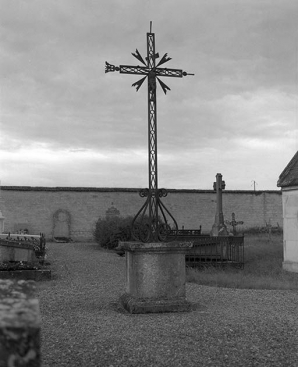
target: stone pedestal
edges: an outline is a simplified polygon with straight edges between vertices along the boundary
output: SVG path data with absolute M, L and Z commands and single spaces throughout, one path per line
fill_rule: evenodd
M 190 311 L 190 303 L 186 301 L 186 293 L 185 284 L 186 280 L 185 257 L 185 253 L 194 245 L 190 242 L 151 243 L 133 242 L 120 242 L 119 247 L 125 251 L 126 255 L 126 293 L 121 298 L 122 306 L 131 313 L 149 313 L 172 312 Z

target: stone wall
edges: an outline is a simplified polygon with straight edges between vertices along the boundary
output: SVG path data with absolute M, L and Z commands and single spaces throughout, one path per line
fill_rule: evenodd
M 62 212 L 60 226 L 63 233 L 63 226 L 69 228 L 71 239 L 92 239 L 92 231 L 96 222 L 99 217 L 105 217 L 107 212 L 118 210 L 121 216 L 135 215 L 145 201 L 138 194 L 138 189 L 104 188 L 63 188 L 55 187 L 51 188 L 39 187 L 3 186 L 1 190 L 0 210 L 5 218 L 5 232 L 12 232 L 26 227 L 30 233 L 37 234 L 41 232 L 46 234 L 47 239 L 52 238 L 54 231 L 54 222 L 58 211 Z M 275 226 L 277 222 L 282 227 L 282 206 L 281 191 L 228 191 L 223 191 L 223 208 L 225 220 L 231 220 L 232 211 L 236 213 L 236 220 L 244 221 L 242 228 L 261 227 L 271 220 L 271 224 Z M 174 216 L 180 228 L 195 229 L 202 225 L 203 231 L 210 232 L 214 220 L 216 201 L 216 193 L 211 190 L 169 190 L 168 196 L 163 198 L 163 202 Z M 70 213 L 70 218 L 66 219 Z

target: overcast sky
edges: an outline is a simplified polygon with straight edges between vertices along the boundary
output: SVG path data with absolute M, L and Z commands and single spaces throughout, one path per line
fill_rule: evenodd
M 253 179 L 258 190 L 275 189 L 279 175 L 297 150 L 298 110 L 298 0 L 292 0 L 55 0 L 0 0 L 1 105 L 0 174 L 1 185 L 109 187 L 148 187 L 147 118 L 147 83 L 138 92 L 130 85 L 141 78 L 137 76 L 103 72 L 105 61 L 115 65 L 125 64 L 136 65 L 141 64 L 130 54 L 137 49 L 146 58 L 146 35 L 151 21 L 156 43 L 156 50 L 161 56 L 166 53 L 173 59 L 162 67 L 182 69 L 195 75 L 182 78 L 162 78 L 171 89 L 166 96 L 159 86 L 157 92 L 158 158 L 159 187 L 174 188 L 211 189 L 217 172 L 222 173 L 227 189 L 253 190 Z

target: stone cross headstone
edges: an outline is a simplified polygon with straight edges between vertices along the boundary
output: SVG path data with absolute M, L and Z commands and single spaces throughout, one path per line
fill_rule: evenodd
M 217 204 L 216 208 L 215 221 L 212 228 L 211 232 L 211 236 L 224 236 L 228 235 L 228 231 L 224 222 L 224 219 L 222 205 L 222 192 L 225 188 L 225 181 L 222 180 L 222 176 L 221 173 L 217 173 L 216 177 L 216 181 L 213 186 L 214 190 L 216 190 L 216 200 Z

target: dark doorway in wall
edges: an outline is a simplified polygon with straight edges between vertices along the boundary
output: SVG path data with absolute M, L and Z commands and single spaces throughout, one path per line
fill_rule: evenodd
M 70 234 L 71 222 L 71 217 L 70 213 L 66 210 L 62 209 L 59 209 L 54 213 L 53 218 L 53 237 L 54 241 L 59 242 L 70 242 L 71 240 Z

